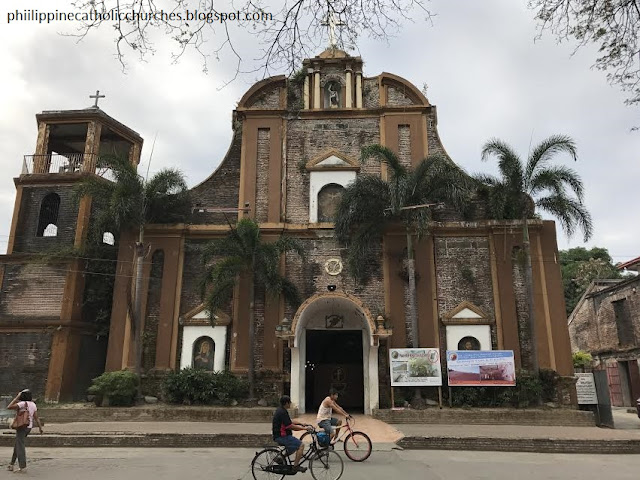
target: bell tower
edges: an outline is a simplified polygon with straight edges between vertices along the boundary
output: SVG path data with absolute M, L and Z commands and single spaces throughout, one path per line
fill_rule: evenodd
M 100 340 L 94 318 L 89 318 L 83 310 L 86 258 L 75 258 L 51 262 L 33 261 L 37 254 L 81 248 L 86 241 L 89 225 L 97 211 L 90 197 L 76 198 L 72 189 L 78 182 L 89 176 L 101 177 L 104 182 L 111 181 L 110 172 L 101 167 L 99 160 L 102 155 L 118 155 L 138 165 L 143 141 L 139 134 L 108 115 L 96 105 L 103 96 L 96 92 L 94 106 L 82 110 L 46 111 L 36 115 L 38 131 L 34 153 L 23 156 L 21 175 L 14 179 L 16 196 L 7 250 L 0 273 L 0 349 L 3 353 L 0 364 L 8 363 L 11 368 L 0 369 L 0 384 L 15 388 L 23 384 L 48 401 L 69 400 L 83 395 L 92 378 L 103 371 L 106 351 L 106 339 Z

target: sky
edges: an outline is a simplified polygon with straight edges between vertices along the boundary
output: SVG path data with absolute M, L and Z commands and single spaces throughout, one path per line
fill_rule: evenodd
M 616 263 L 640 256 L 638 211 L 640 167 L 640 133 L 630 129 L 639 123 L 639 108 L 624 106 L 624 94 L 608 84 L 604 73 L 591 68 L 597 54 L 596 48 L 575 49 L 575 43 L 558 44 L 550 33 L 539 39 L 533 11 L 526 9 L 526 0 L 434 0 L 428 5 L 437 15 L 428 23 L 420 12 L 387 42 L 361 37 L 356 50 L 349 52 L 364 58 L 364 76 L 374 76 L 384 71 L 404 77 L 421 89 L 426 84 L 428 101 L 437 106 L 439 135 L 451 159 L 469 172 L 497 173 L 495 162 L 480 162 L 481 146 L 492 137 L 501 138 L 526 158 L 531 146 L 554 134 L 567 134 L 576 141 L 578 162 L 559 156 L 557 161 L 578 170 L 586 187 L 586 206 L 592 214 L 595 228 L 593 238 L 585 244 L 580 233 L 568 238 L 558 230 L 558 248 L 599 246 L 607 248 Z M 62 23 L 7 22 L 8 13 L 28 9 L 52 10 L 70 5 L 70 0 L 4 0 L 0 7 L 0 66 L 0 166 L 0 254 L 6 250 L 15 196 L 14 178 L 21 172 L 23 156 L 34 153 L 37 131 L 35 114 L 45 110 L 84 109 L 94 103 L 88 96 L 98 90 L 106 95 L 99 105 L 108 114 L 138 132 L 145 139 L 141 167 L 146 171 L 153 145 L 150 172 L 166 167 L 178 167 L 185 173 L 190 187 L 199 183 L 215 170 L 230 145 L 232 112 L 239 99 L 260 76 L 244 73 L 230 83 L 237 65 L 229 55 L 208 59 L 208 73 L 203 72 L 202 57 L 190 51 L 176 63 L 171 60 L 172 45 L 159 34 L 155 54 L 141 61 L 129 53 L 125 72 L 115 57 L 113 31 L 105 26 L 80 41 L 63 34 L 73 32 L 74 24 Z M 237 48 L 247 60 L 260 56 L 256 40 L 249 33 L 238 38 Z

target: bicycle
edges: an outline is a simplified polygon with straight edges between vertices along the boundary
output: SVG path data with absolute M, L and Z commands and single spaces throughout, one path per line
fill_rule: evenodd
M 352 426 L 355 426 L 355 421 L 352 417 L 346 419 L 345 425 L 340 427 L 342 432 L 334 439 L 332 440 L 331 445 L 334 446 L 343 436 L 343 446 L 346 456 L 351 460 L 357 462 L 365 461 L 371 455 L 372 449 L 372 443 L 368 435 L 363 432 L 353 430 Z M 305 433 L 299 438 L 304 442 L 305 438 L 311 433 Z
M 299 465 L 302 466 L 305 462 L 309 462 L 309 469 L 314 480 L 339 480 L 344 470 L 344 462 L 338 453 L 329 448 L 319 446 L 316 431 L 307 433 L 312 436 L 312 441 L 302 457 Z M 277 447 L 268 447 L 256 453 L 251 463 L 251 469 L 254 480 L 271 480 L 282 479 L 286 475 L 294 475 L 299 472 L 294 469 L 292 462 L 286 451 L 286 447 L 279 446 Z

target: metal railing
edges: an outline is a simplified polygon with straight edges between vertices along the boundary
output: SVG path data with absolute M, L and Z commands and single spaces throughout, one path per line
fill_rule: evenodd
M 68 154 L 53 154 L 25 155 L 23 161 L 21 175 L 42 174 L 64 174 L 86 172 L 90 172 L 114 182 L 115 178 L 111 170 L 97 165 L 98 156 L 94 154 L 74 153 Z

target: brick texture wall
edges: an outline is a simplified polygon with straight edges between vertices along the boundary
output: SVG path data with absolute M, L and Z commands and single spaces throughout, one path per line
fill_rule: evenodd
M 20 216 L 17 225 L 14 252 L 40 252 L 62 246 L 71 246 L 74 242 L 78 210 L 78 202 L 73 197 L 73 188 L 69 186 L 54 186 L 52 187 L 24 187 L 20 210 Z M 60 202 L 58 214 L 57 237 L 36 237 L 42 200 L 48 193 L 56 193 L 60 198 Z
M 251 109 L 278 109 L 280 105 L 280 87 L 275 87 L 261 92 L 253 97 L 247 107 Z
M 257 166 L 256 171 L 257 175 L 256 188 L 256 221 L 261 222 L 266 222 L 268 213 L 268 190 L 269 168 L 269 157 L 271 142 L 271 133 L 270 129 L 262 129 L 258 129 L 257 162 Z
M 369 109 L 374 109 L 380 107 L 380 94 L 378 86 L 378 77 L 368 78 L 363 79 L 363 107 Z
M 287 155 L 287 195 L 286 220 L 291 223 L 309 223 L 309 173 L 303 168 L 306 163 L 330 149 L 335 149 L 342 153 L 355 158 L 359 158 L 361 147 L 379 142 L 379 120 L 375 118 L 338 119 L 327 119 L 292 120 L 288 122 Z M 362 166 L 361 173 L 380 173 L 380 163 L 373 161 L 369 161 Z
M 469 236 L 461 237 L 437 237 L 435 241 L 438 308 L 441 315 L 453 309 L 463 301 L 468 301 L 478 306 L 488 315 L 493 318 L 494 314 L 492 281 L 491 276 L 489 242 L 486 236 Z
M 412 100 L 403 90 L 390 86 L 387 89 L 387 104 L 391 106 L 403 106 L 415 104 Z
M 241 123 L 237 122 L 234 126 L 234 134 L 230 148 L 220 165 L 213 174 L 201 183 L 190 190 L 191 199 L 194 207 L 200 205 L 214 207 L 229 207 L 238 208 L 239 198 L 241 141 L 242 133 Z M 200 213 L 196 211 L 191 216 L 188 223 L 197 224 L 218 223 L 227 224 L 224 215 L 219 213 Z
M 61 265 L 54 265 L 28 264 L 6 265 L 0 296 L 0 315 L 5 322 L 18 322 L 25 319 L 48 320 L 59 318 L 61 311 L 61 304 L 64 290 L 67 266 Z
M 588 351 L 603 358 L 607 358 L 612 355 L 617 358 L 627 357 L 636 358 L 640 355 L 640 276 L 636 278 L 621 282 L 617 287 L 605 289 L 604 285 L 595 288 L 593 297 L 584 300 L 574 314 L 569 327 L 572 349 Z M 625 308 L 630 318 L 633 329 L 634 342 L 623 343 L 619 337 L 614 304 L 621 301 L 625 303 Z
M 152 260 L 146 306 L 146 313 L 143 337 L 143 370 L 149 370 L 155 366 L 156 350 L 156 342 L 158 331 L 158 321 L 160 313 L 160 305 L 162 285 L 162 279 L 164 264 L 164 250 L 156 250 L 152 256 Z
M 513 249 L 512 258 L 512 274 L 516 304 L 516 308 L 518 328 L 518 332 L 522 362 L 522 367 L 526 369 L 531 369 L 530 359 L 532 344 L 528 328 L 529 316 L 525 276 L 525 268 L 521 250 L 517 247 Z
M 51 346 L 51 333 L 44 332 L 0 333 L 0 395 L 14 395 L 18 391 L 25 388 L 30 388 L 36 398 L 43 398 L 47 378 Z

